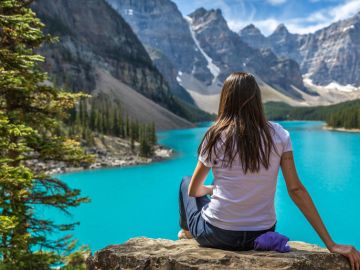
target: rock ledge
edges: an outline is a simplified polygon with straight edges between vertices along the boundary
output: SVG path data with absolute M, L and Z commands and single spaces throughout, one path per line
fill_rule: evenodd
M 350 269 L 347 259 L 340 255 L 331 253 L 321 247 L 301 242 L 297 242 L 293 241 L 289 242 L 291 247 L 291 252 L 287 253 L 247 251 L 245 252 L 235 252 L 201 247 L 193 240 L 179 240 L 175 241 L 162 239 L 134 238 L 123 244 L 109 246 L 97 252 L 92 256 L 87 259 L 87 268 L 90 270 L 106 270 L 135 269 L 140 270 L 145 269 L 149 270 L 156 269 L 173 270 L 222 269 L 244 269 L 248 270 L 293 269 L 305 270 L 320 269 L 328 270 L 335 269 Z

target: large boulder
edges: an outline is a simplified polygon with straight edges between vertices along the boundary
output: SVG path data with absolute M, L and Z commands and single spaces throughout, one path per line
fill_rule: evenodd
M 97 252 L 92 256 L 87 259 L 87 266 L 89 270 L 96 270 L 145 269 L 149 270 L 154 269 L 164 269 L 168 270 L 173 269 L 190 270 L 203 269 L 244 269 L 248 270 L 293 269 L 309 270 L 316 269 L 322 269 L 326 270 L 337 269 L 350 269 L 347 259 L 340 255 L 332 253 L 318 246 L 300 242 L 289 242 L 291 247 L 291 252 L 287 253 L 267 252 L 250 251 L 242 252 L 227 251 L 216 249 L 200 247 L 194 240 L 181 240 L 175 241 L 162 239 L 134 238 L 123 244 L 109 246 Z

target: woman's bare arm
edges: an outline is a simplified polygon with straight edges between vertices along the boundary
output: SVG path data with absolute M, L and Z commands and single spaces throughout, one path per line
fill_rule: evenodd
M 312 226 L 318 234 L 325 244 L 328 249 L 332 252 L 338 253 L 343 255 L 349 258 L 351 265 L 353 270 L 360 270 L 360 254 L 353 246 L 341 245 L 336 244 L 332 239 L 327 230 L 309 194 L 304 186 L 301 182 L 299 178 L 297 173 L 292 151 L 283 153 L 281 160 L 281 166 L 284 177 L 289 195 L 294 202 L 302 212 Z
M 206 167 L 202 162 L 198 161 L 197 165 L 192 176 L 188 191 L 189 196 L 196 197 L 200 197 L 208 194 L 210 195 L 212 194 L 213 186 L 209 185 L 204 185 L 204 182 L 210 170 L 210 167 Z

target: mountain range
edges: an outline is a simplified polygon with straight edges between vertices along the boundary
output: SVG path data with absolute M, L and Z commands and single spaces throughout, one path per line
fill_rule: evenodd
M 155 122 L 157 129 L 166 129 L 192 126 L 193 117 L 207 117 L 208 115 L 192 105 L 176 98 L 173 94 L 168 82 L 156 67 L 142 44 L 129 25 L 110 6 L 105 0 L 40 0 L 33 3 L 33 9 L 46 26 L 45 31 L 60 38 L 58 43 L 47 44 L 41 48 L 40 53 L 46 57 L 44 68 L 50 75 L 53 81 L 58 85 L 74 91 L 84 90 L 94 95 L 98 93 L 104 93 L 121 102 L 121 106 L 125 113 L 141 122 Z
M 152 58 L 159 70 L 171 70 L 171 74 L 166 76 L 167 80 L 175 82 L 175 72 L 178 84 L 186 89 L 198 106 L 207 111 L 216 112 L 222 82 L 231 71 L 247 71 L 253 73 L 257 78 L 261 87 L 265 101 L 282 101 L 294 105 L 310 105 L 329 104 L 359 97 L 359 91 L 354 91 L 359 86 L 356 71 L 359 70 L 358 63 L 358 38 L 360 31 L 358 25 L 359 15 L 344 21 L 340 21 L 314 33 L 305 35 L 293 34 L 288 31 L 285 25 L 280 24 L 271 36 L 265 37 L 256 26 L 252 25 L 247 26 L 238 33 L 233 32 L 229 27 L 220 10 L 208 10 L 201 8 L 184 17 L 173 2 L 169 0 L 107 0 L 110 4 L 130 25 L 149 52 L 155 50 L 162 55 L 161 60 Z
M 103 93 L 121 101 L 122 109 L 131 117 L 143 122 L 155 122 L 157 129 L 188 127 L 192 125 L 191 121 L 211 120 L 211 115 L 205 112 L 216 113 L 223 80 L 233 71 L 246 71 L 255 74 L 261 88 L 264 101 L 282 101 L 292 105 L 313 105 L 334 103 L 358 97 L 360 92 L 355 90 L 360 86 L 359 63 L 359 39 L 360 35 L 359 14 L 347 20 L 340 21 L 314 33 L 305 35 L 291 34 L 282 23 L 270 36 L 265 37 L 255 25 L 249 25 L 237 33 L 231 30 L 220 10 L 200 8 L 186 16 L 182 15 L 175 3 L 169 0 L 38 0 L 33 5 L 33 9 L 46 25 L 46 31 L 61 38 L 59 43 L 44 46 L 40 51 L 47 59 L 43 66 L 49 73 L 55 83 L 75 91 L 84 89 L 93 94 Z
M 240 37 L 251 46 L 255 48 L 269 48 L 274 51 L 277 55 L 291 58 L 300 64 L 301 71 L 317 85 L 327 85 L 333 82 L 336 82 L 341 85 L 352 85 L 356 87 L 360 86 L 360 20 L 360 13 L 357 14 L 351 18 L 333 23 L 327 27 L 312 33 L 303 35 L 290 33 L 284 24 L 279 25 L 276 29 L 270 36 L 266 37 L 252 24 L 247 26 L 239 32 Z

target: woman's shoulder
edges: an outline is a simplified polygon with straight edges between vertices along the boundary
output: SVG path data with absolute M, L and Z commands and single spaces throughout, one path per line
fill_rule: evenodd
M 289 131 L 284 128 L 281 124 L 271 121 L 269 121 L 269 122 L 273 129 L 275 133 L 275 135 L 279 136 L 281 139 L 285 139 L 289 137 L 290 135 Z

